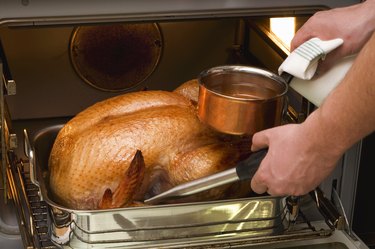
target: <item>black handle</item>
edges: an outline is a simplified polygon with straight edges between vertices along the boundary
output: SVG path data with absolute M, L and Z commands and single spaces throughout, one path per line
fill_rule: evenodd
M 280 73 L 282 74 L 280 75 L 288 85 L 289 85 L 292 80 L 294 76 L 286 72 L 282 72 L 284 73 Z
M 236 173 L 240 180 L 245 180 L 250 179 L 252 178 L 259 167 L 260 164 L 264 157 L 266 156 L 268 149 L 262 149 L 252 154 L 246 159 L 238 163 L 236 167 Z
M 318 187 L 315 190 L 310 192 L 310 194 L 314 200 L 317 204 L 319 210 L 322 214 L 329 222 L 333 227 L 337 227 L 342 219 L 341 215 L 338 211 L 334 205 L 324 194 L 322 190 Z

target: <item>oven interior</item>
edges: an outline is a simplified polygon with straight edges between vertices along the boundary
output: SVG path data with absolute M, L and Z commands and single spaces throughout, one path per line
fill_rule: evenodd
M 148 248 L 155 245 L 168 248 L 181 248 L 181 244 L 199 248 L 248 247 L 261 245 L 267 248 L 290 247 L 289 241 L 304 249 L 303 241 L 310 240 L 314 243 L 307 248 L 325 248 L 314 246 L 324 239 L 328 248 L 349 248 L 345 243 L 332 241 L 331 237 L 338 236 L 334 231 L 341 230 L 349 234 L 344 240 L 356 242 L 360 241 L 351 230 L 351 217 L 347 218 L 341 208 L 352 214 L 352 196 L 342 196 L 343 174 L 348 160 L 343 160 L 335 173 L 314 192 L 301 198 L 297 206 L 287 198 L 282 200 L 280 213 L 273 217 L 271 226 L 255 231 L 253 227 L 263 223 L 259 220 L 250 221 L 233 211 L 246 229 L 230 228 L 225 213 L 219 213 L 217 220 L 205 221 L 214 223 L 221 228 L 203 229 L 198 222 L 189 230 L 190 222 L 177 228 L 173 225 L 161 224 L 168 229 L 183 229 L 176 238 L 167 233 L 164 238 L 150 239 L 160 232 L 160 228 L 145 228 L 151 231 L 142 237 L 139 232 L 124 230 L 114 232 L 110 230 L 90 230 L 87 224 L 95 225 L 94 214 L 85 215 L 64 210 L 55 210 L 43 196 L 38 180 L 43 179 L 48 167 L 34 172 L 30 157 L 30 148 L 34 149 L 39 163 L 45 168 L 51 144 L 62 125 L 79 112 L 98 101 L 129 92 L 148 90 L 173 90 L 184 82 L 196 78 L 201 71 L 210 67 L 227 64 L 239 64 L 265 68 L 274 72 L 289 53 L 288 46 L 270 28 L 270 17 L 285 17 L 284 13 L 263 16 L 212 18 L 203 18 L 188 20 L 162 20 L 155 22 L 117 22 L 23 26 L 0 26 L 2 82 L 4 86 L 1 91 L 2 115 L 2 196 L 0 221 L 10 245 L 41 248 L 56 248 L 58 243 L 63 248 L 84 248 L 120 247 L 126 245 L 130 248 Z M 284 122 L 302 122 L 316 107 L 292 89 L 288 92 L 289 106 Z M 97 214 L 97 219 L 110 219 L 117 214 L 132 218 L 149 210 L 131 210 L 124 213 Z M 293 15 L 296 30 L 314 13 L 315 9 L 302 14 Z M 195 208 L 188 206 L 157 207 L 153 212 L 167 213 L 171 210 Z M 214 203 L 216 208 L 228 205 L 242 205 L 253 200 Z M 67 228 L 65 216 L 78 216 L 80 221 L 75 220 L 75 228 Z M 203 203 L 199 208 L 212 212 L 213 204 Z M 131 239 L 124 241 L 119 240 L 118 234 L 125 234 Z M 185 222 L 190 216 L 186 211 L 179 222 Z M 74 238 L 65 242 L 61 233 Z M 348 156 L 359 153 L 357 145 Z M 196 230 L 202 232 L 192 236 Z M 227 235 L 236 231 L 236 235 Z

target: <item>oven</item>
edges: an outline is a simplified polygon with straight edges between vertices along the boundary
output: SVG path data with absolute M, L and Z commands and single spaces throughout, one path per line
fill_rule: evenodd
M 352 229 L 358 207 L 356 191 L 362 150 L 362 142 L 355 145 L 345 154 L 334 172 L 316 190 L 294 202 L 291 197 L 278 197 L 260 196 L 237 199 L 98 211 L 85 211 L 68 209 L 57 204 L 50 195 L 47 181 L 49 152 L 57 133 L 68 120 L 87 107 L 99 101 L 130 92 L 153 90 L 173 90 L 184 82 L 195 78 L 202 70 L 215 66 L 229 64 L 251 65 L 275 71 L 288 54 L 288 48 L 270 28 L 270 17 L 293 17 L 297 28 L 318 10 L 350 5 L 359 2 L 346 0 L 328 1 L 259 1 L 255 0 L 237 1 L 220 0 L 158 1 L 62 1 L 24 0 L 19 1 L 0 1 L 1 72 L 2 76 L 0 96 L 1 106 L 1 153 L 0 248 L 11 248 L 253 248 L 257 247 L 272 248 L 369 248 Z M 286 122 L 301 122 L 317 107 L 302 94 L 292 89 L 288 92 L 289 104 Z

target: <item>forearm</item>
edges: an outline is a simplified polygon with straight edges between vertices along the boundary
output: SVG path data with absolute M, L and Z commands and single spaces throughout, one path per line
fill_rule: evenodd
M 351 68 L 343 80 L 327 98 L 320 108 L 313 113 L 306 121 L 303 125 L 307 131 L 313 131 L 317 134 L 310 134 L 313 139 L 320 139 L 321 146 L 325 146 L 335 154 L 339 155 L 344 152 L 353 144 L 365 136 L 374 131 L 375 127 L 375 70 L 372 69 L 375 65 L 375 37 L 373 34 L 369 41 L 362 50 Z

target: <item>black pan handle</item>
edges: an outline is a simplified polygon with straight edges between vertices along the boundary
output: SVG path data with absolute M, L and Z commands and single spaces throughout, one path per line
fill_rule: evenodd
M 236 172 L 240 180 L 247 180 L 252 178 L 259 167 L 260 164 L 263 159 L 266 155 L 268 151 L 268 149 L 263 149 L 253 153 L 246 159 L 238 163 L 236 167 Z
M 288 85 L 289 85 L 294 76 L 286 72 L 282 72 L 280 75 Z

